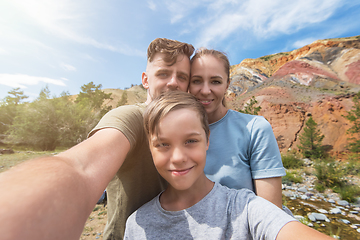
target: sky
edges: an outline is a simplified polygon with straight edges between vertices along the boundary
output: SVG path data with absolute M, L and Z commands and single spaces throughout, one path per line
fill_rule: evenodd
M 28 102 L 36 99 L 43 88 L 48 87 L 52 96 L 59 96 L 63 92 L 78 94 L 82 85 L 92 82 L 97 85 L 102 84 L 102 89 L 109 88 L 125 89 L 141 83 L 141 75 L 146 67 L 146 51 L 150 42 L 159 37 L 173 39 L 193 44 L 195 48 L 205 47 L 220 50 L 226 53 L 229 58 L 231 65 L 238 64 L 246 58 L 255 58 L 280 52 L 291 51 L 320 39 L 356 36 L 360 34 L 360 0 L 193 0 L 77 0 L 0 0 L 0 99 L 4 99 L 10 90 L 19 87 L 28 97 Z

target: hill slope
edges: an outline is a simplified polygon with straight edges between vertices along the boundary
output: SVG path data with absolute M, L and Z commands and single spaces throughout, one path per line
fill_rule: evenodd
M 259 114 L 267 118 L 272 126 L 281 151 L 285 151 L 291 148 L 295 148 L 299 144 L 298 136 L 301 132 L 306 120 L 310 115 L 318 123 L 318 127 L 325 136 L 323 144 L 327 145 L 334 155 L 346 151 L 347 139 L 346 131 L 350 126 L 348 121 L 342 116 L 353 107 L 352 96 L 360 90 L 360 36 L 341 39 L 320 40 L 291 52 L 276 54 L 255 59 L 246 59 L 238 65 L 232 66 L 231 73 L 231 83 L 227 96 L 230 108 L 239 109 L 254 95 L 262 108 Z
M 356 92 L 360 91 L 360 36 L 345 38 L 320 40 L 290 52 L 276 54 L 255 59 L 246 59 L 240 63 L 231 67 L 231 82 L 226 96 L 228 105 L 231 109 L 238 110 L 254 96 L 262 108 L 259 114 L 263 116 L 271 123 L 281 151 L 285 153 L 289 148 L 296 149 L 299 142 L 298 137 L 302 132 L 305 122 L 310 115 L 318 123 L 318 127 L 325 136 L 323 144 L 327 145 L 333 155 L 338 155 L 346 151 L 345 147 L 348 143 L 346 131 L 350 126 L 350 122 L 343 117 L 353 106 L 352 98 Z M 125 94 L 126 98 L 125 104 L 132 104 L 146 101 L 146 90 L 139 85 L 126 90 L 114 89 L 103 89 L 107 93 L 112 92 L 113 100 L 109 100 L 105 104 L 116 107 Z

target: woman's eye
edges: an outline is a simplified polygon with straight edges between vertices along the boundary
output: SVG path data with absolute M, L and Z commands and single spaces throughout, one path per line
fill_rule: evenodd
M 195 84 L 199 84 L 200 82 L 201 81 L 196 79 L 191 81 L 193 82 L 191 83 Z

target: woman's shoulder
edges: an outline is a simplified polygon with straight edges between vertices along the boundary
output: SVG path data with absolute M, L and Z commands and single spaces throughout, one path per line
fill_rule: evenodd
M 257 121 L 263 122 L 267 122 L 267 121 L 263 116 L 247 114 L 243 113 L 230 109 L 229 108 L 227 115 L 226 114 L 227 119 L 231 121 L 232 120 L 241 121 L 242 123 L 247 122 L 259 122 Z

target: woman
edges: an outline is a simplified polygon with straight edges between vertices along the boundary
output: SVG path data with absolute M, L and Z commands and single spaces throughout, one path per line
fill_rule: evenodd
M 230 83 L 229 74 L 230 66 L 228 58 L 222 53 L 218 51 L 203 48 L 198 50 L 191 60 L 191 76 L 189 92 L 196 96 L 206 109 L 208 116 L 210 127 L 210 146 L 207 152 L 207 159 L 204 171 L 209 179 L 235 189 L 247 188 L 281 208 L 282 206 L 282 199 L 281 176 L 285 175 L 278 146 L 270 124 L 263 117 L 240 113 L 227 108 L 225 104 L 225 100 L 224 96 Z

